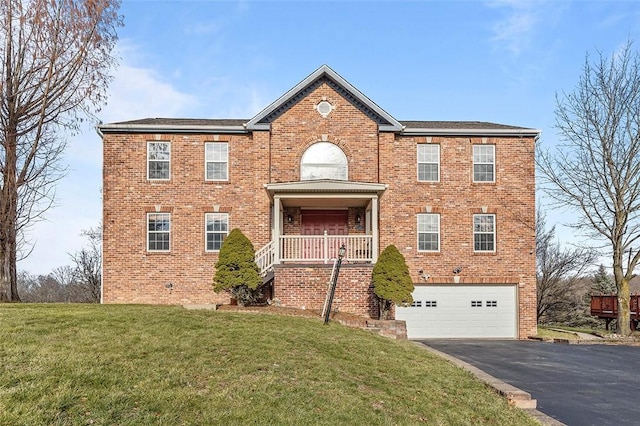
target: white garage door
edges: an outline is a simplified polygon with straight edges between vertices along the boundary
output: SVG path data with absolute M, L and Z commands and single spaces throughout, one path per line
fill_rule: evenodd
M 413 293 L 414 302 L 411 307 L 396 307 L 396 319 L 406 321 L 408 339 L 422 338 L 517 338 L 517 305 L 516 286 L 500 286 L 476 285 L 472 286 L 456 285 L 444 285 L 442 286 L 422 286 L 416 287 Z

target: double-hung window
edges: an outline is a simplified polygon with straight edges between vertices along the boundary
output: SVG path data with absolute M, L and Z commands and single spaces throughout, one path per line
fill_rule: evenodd
M 149 180 L 170 180 L 170 169 L 171 147 L 171 143 L 166 141 L 162 142 L 149 142 L 147 144 L 147 175 Z
M 418 236 L 418 251 L 439 251 L 440 247 L 440 214 L 418 214 L 417 218 Z
M 440 178 L 439 176 L 440 160 L 440 145 L 436 144 L 417 144 L 417 163 L 418 181 L 423 182 L 438 182 Z
M 475 214 L 473 218 L 474 251 L 479 252 L 495 252 L 496 221 L 496 217 L 492 214 Z
M 224 181 L 228 180 L 228 143 L 224 142 L 210 142 L 205 144 L 205 179 L 209 181 Z
M 495 145 L 473 145 L 473 182 L 495 182 Z
M 147 213 L 147 250 L 155 252 L 166 252 L 170 251 L 171 213 Z
M 228 233 L 229 226 L 228 213 L 205 213 L 205 227 L 206 247 L 206 251 L 219 251 Z

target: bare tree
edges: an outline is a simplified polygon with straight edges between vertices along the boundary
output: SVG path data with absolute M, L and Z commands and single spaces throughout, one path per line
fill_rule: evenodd
M 121 24 L 121 18 L 118 14 L 120 0 L 3 0 L 0 4 L 0 234 L 0 301 L 18 301 L 16 261 L 18 256 L 19 242 L 24 240 L 24 231 L 52 205 L 54 183 L 64 175 L 61 155 L 65 147 L 64 132 L 77 131 L 84 117 L 90 117 L 104 103 L 111 68 L 117 63 L 112 53 L 117 39 L 116 30 Z
M 546 228 L 546 220 L 544 214 L 538 211 L 536 222 L 536 238 L 537 278 L 537 318 L 540 323 L 544 319 L 552 319 L 566 316 L 567 311 L 578 310 L 581 303 L 583 293 L 580 288 L 582 284 L 581 278 L 588 267 L 592 265 L 596 257 L 596 253 L 588 248 L 563 248 L 559 241 L 555 240 L 555 226 L 548 230 Z
M 101 249 L 102 233 L 102 229 L 100 225 L 98 228 L 92 228 L 83 231 L 81 235 L 86 236 L 89 241 L 88 247 L 85 247 L 70 257 L 75 265 L 74 272 L 74 278 L 79 291 L 83 294 L 85 301 L 95 303 L 100 302 L 101 292 L 101 275 L 102 253 Z
M 556 126 L 564 143 L 556 148 L 553 152 L 538 150 L 537 163 L 543 177 L 543 190 L 560 205 L 569 207 L 579 214 L 579 218 L 573 225 L 581 232 L 605 242 L 611 251 L 614 277 L 618 299 L 618 334 L 630 335 L 630 295 L 629 284 L 635 267 L 640 259 L 640 252 L 637 241 L 640 235 L 640 58 L 629 40 L 624 47 L 609 58 L 600 53 L 593 64 L 587 54 L 583 72 L 574 91 L 557 96 Z

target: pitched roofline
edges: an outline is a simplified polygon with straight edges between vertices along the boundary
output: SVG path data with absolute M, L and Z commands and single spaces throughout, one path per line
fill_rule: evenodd
M 380 130 L 389 131 L 401 131 L 403 128 L 402 124 L 347 81 L 326 64 L 320 67 L 252 118 L 246 125 L 247 130 L 269 130 L 269 124 L 259 122 L 280 107 L 299 92 L 320 78 L 325 75 L 354 95 L 357 99 L 377 114 L 390 123 L 389 125 L 380 125 Z
M 97 129 L 99 133 L 127 133 L 131 132 L 148 133 L 248 133 L 247 129 L 243 126 L 207 125 L 191 125 L 169 124 L 136 124 L 114 123 L 112 124 L 106 124 L 98 125 Z
M 461 128 L 404 128 L 401 132 L 402 135 L 408 135 L 443 136 L 506 136 L 529 137 L 533 137 L 537 139 L 541 134 L 541 130 L 526 128 L 500 129 L 481 129 L 471 128 L 467 129 Z
M 101 136 L 105 133 L 176 133 L 184 134 L 193 133 L 216 134 L 245 134 L 263 125 L 250 130 L 244 125 L 202 124 L 163 123 L 161 124 L 130 122 L 99 124 L 96 129 Z M 471 136 L 480 137 L 503 136 L 530 137 L 539 138 L 541 131 L 537 129 L 525 128 L 492 128 L 488 127 L 482 128 L 472 128 L 420 127 L 409 127 L 403 126 L 402 130 L 397 130 L 391 126 L 381 126 L 380 131 L 396 132 L 402 135 L 411 136 Z M 267 130 L 269 125 L 265 125 Z

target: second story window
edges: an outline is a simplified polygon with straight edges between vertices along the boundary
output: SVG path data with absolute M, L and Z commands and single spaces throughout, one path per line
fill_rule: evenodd
M 419 144 L 417 147 L 417 163 L 418 181 L 425 182 L 438 182 L 439 180 L 440 146 L 435 144 Z
M 473 145 L 473 182 L 495 182 L 495 145 Z
M 149 180 L 170 180 L 170 174 L 171 144 L 165 141 L 163 142 L 147 142 L 147 175 Z
M 347 158 L 343 151 L 335 144 L 328 142 L 319 142 L 312 145 L 306 150 L 301 159 L 300 168 L 300 180 L 313 180 L 324 179 L 347 180 Z
M 225 181 L 228 180 L 228 143 L 224 142 L 210 142 L 205 144 L 205 180 Z

